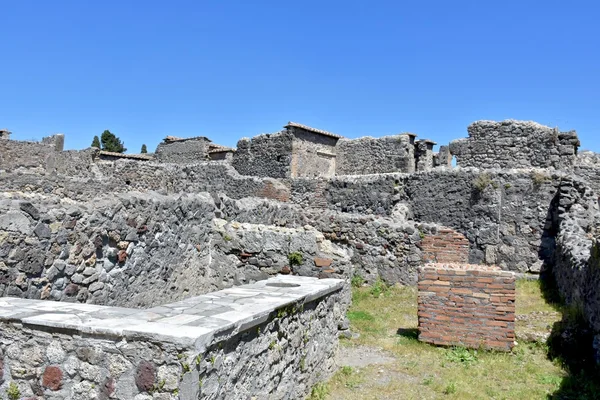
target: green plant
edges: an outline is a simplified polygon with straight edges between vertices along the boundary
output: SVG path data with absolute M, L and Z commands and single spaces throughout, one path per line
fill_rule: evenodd
M 504 186 L 505 189 L 509 189 L 513 186 L 509 183 L 506 183 Z
M 300 367 L 301 371 L 305 371 L 306 367 L 305 369 L 305 356 L 303 356 L 300 360 Z
M 290 266 L 297 265 L 301 265 L 303 261 L 303 258 L 301 253 L 297 252 L 293 252 L 288 255 L 288 259 L 290 264 Z
M 189 364 L 187 363 L 183 363 L 181 364 L 183 369 L 184 373 L 190 372 L 191 370 L 191 368 Z
M 216 357 L 213 355 L 210 360 L 211 364 L 214 365 L 216 361 Z
M 270 350 L 274 349 L 276 345 L 276 341 L 274 340 L 270 342 L 269 347 Z
M 232 239 L 232 237 L 227 234 L 224 234 L 223 237 L 224 240 L 227 241 L 231 241 Z
M 539 172 L 535 171 L 531 173 L 531 178 L 535 186 L 539 186 L 541 185 L 546 181 L 551 179 L 549 176 Z
M 199 365 L 201 363 L 202 357 L 200 354 L 196 356 L 195 361 L 196 365 Z
M 347 314 L 349 320 L 352 321 L 372 321 L 376 318 L 373 315 L 366 311 L 349 311 Z
M 342 368 L 341 366 L 340 372 L 344 375 L 348 376 L 352 374 L 353 370 L 353 368 L 349 366 L 343 366 Z
M 450 349 L 446 352 L 446 359 L 451 362 L 464 364 L 464 365 L 468 366 L 478 361 L 477 350 L 468 349 L 464 347 L 458 346 Z
M 364 281 L 363 277 L 358 274 L 356 274 L 352 277 L 351 282 L 351 284 L 352 286 L 357 288 L 361 286 L 364 282 Z
M 434 380 L 433 376 L 429 376 L 424 378 L 422 384 L 426 386 L 430 385 L 432 384 Z
M 372 296 L 377 297 L 387 294 L 389 290 L 389 288 L 385 282 L 380 278 L 378 278 L 372 286 L 370 292 Z
M 419 229 L 419 236 L 421 240 L 425 238 L 426 235 L 425 234 L 423 231 Z
M 492 183 L 491 177 L 486 173 L 482 173 L 474 179 L 473 184 L 474 187 L 477 191 L 482 192 Z
M 447 395 L 456 393 L 457 388 L 456 387 L 456 383 L 454 382 L 450 382 L 445 388 L 443 392 L 443 393 Z
M 493 181 L 492 180 L 491 184 L 494 189 L 498 189 L 499 188 L 499 184 L 497 182 Z
M 309 400 L 325 400 L 327 396 L 329 393 L 329 391 L 327 387 L 324 383 L 318 383 L 312 388 L 311 393 L 308 399 Z
M 19 400 L 21 395 L 20 389 L 19 388 L 17 384 L 13 382 L 10 382 L 9 386 L 6 392 L 9 400 Z

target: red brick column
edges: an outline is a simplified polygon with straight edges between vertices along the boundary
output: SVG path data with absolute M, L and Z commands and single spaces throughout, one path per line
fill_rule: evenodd
M 423 261 L 427 263 L 429 262 L 438 263 L 468 263 L 470 243 L 464 235 L 449 228 L 442 228 L 434 235 L 426 235 L 422 240 L 420 246 L 423 253 Z
M 438 264 L 427 264 L 419 269 L 418 282 L 418 306 L 419 340 L 438 345 L 460 345 L 473 348 L 483 348 L 503 350 L 509 350 L 514 346 L 515 336 L 514 330 L 515 322 L 515 278 L 512 272 L 503 271 L 496 267 L 477 265 Z

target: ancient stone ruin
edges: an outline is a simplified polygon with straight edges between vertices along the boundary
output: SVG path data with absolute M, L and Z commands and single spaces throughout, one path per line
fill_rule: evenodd
M 280 132 L 239 140 L 236 150 L 219 145 L 204 137 L 185 138 L 167 137 L 151 155 L 107 153 L 98 149 L 64 150 L 64 135 L 53 135 L 38 142 L 10 141 L 7 129 L 0 132 L 0 276 L 2 340 L 0 344 L 0 398 L 15 384 L 22 397 L 66 398 L 173 399 L 243 398 L 303 398 L 314 384 L 331 377 L 338 334 L 347 334 L 346 310 L 350 302 L 349 282 L 356 274 L 370 283 L 380 279 L 390 284 L 416 285 L 421 271 L 421 339 L 441 344 L 485 345 L 509 350 L 514 340 L 511 292 L 515 274 L 527 275 L 550 274 L 567 301 L 578 306 L 600 344 L 599 254 L 598 250 L 600 155 L 579 151 L 578 135 L 530 122 L 514 121 L 478 121 L 468 127 L 468 137 L 435 148 L 435 143 L 411 133 L 353 139 L 290 121 Z M 476 335 L 460 336 L 453 326 L 440 323 L 452 312 L 460 313 L 456 301 L 464 303 L 462 319 L 478 313 L 487 326 Z M 435 305 L 425 293 L 444 293 L 446 285 L 455 298 L 435 296 Z M 438 265 L 479 265 L 478 269 L 442 268 Z

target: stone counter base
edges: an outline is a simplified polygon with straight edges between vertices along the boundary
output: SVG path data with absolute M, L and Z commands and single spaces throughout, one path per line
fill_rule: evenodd
M 474 348 L 483 348 L 509 351 L 514 346 L 515 336 L 515 278 L 513 273 L 502 271 L 496 267 L 473 265 L 445 264 L 429 264 L 419 269 L 418 301 L 419 340 L 438 345 L 457 345 Z
M 315 384 L 329 377 L 333 371 L 333 356 L 338 345 L 337 330 L 348 303 L 340 280 L 282 276 L 253 284 L 237 287 L 145 310 L 9 298 L 0 298 L 0 398 L 55 399 L 121 399 L 125 400 L 176 399 L 303 399 Z

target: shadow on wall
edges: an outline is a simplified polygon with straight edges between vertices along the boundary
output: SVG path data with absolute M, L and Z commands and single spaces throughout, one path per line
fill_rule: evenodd
M 571 305 L 567 307 L 560 297 L 551 269 L 547 269 L 540 277 L 543 295 L 547 302 L 555 304 L 562 314 L 562 320 L 553 325 L 551 334 L 547 341 L 549 359 L 560 364 L 567 374 L 562 380 L 559 387 L 554 393 L 548 394 L 547 399 L 559 400 L 568 399 L 600 399 L 600 370 L 593 355 L 594 335 L 584 317 L 581 307 Z
M 559 224 L 558 218 L 559 196 L 558 191 L 549 207 L 538 254 L 543 261 L 543 265 L 540 274 L 540 280 L 543 297 L 547 303 L 556 305 L 556 309 L 562 313 L 562 319 L 554 324 L 550 335 L 547 341 L 547 353 L 549 359 L 559 363 L 567 374 L 561 382 L 560 386 L 554 393 L 548 394 L 547 399 L 600 399 L 600 371 L 594 358 L 594 335 L 585 318 L 581 306 L 575 305 L 567 305 L 560 293 L 553 270 L 556 258 L 555 250 Z

